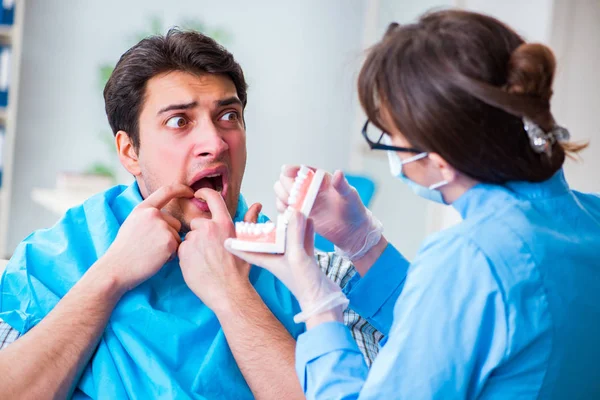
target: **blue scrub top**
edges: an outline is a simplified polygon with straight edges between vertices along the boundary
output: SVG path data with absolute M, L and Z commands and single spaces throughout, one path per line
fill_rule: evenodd
M 475 399 L 531 399 L 600 398 L 600 227 L 600 196 L 571 191 L 561 171 L 543 183 L 516 182 L 503 185 L 478 184 L 452 204 L 464 218 L 460 224 L 427 238 L 413 263 L 409 264 L 391 245 L 363 278 L 356 276 L 345 289 L 353 307 L 387 335 L 380 353 L 369 372 L 348 329 L 339 323 L 322 324 L 300 336 L 297 348 L 297 370 L 307 398 L 382 399 Z

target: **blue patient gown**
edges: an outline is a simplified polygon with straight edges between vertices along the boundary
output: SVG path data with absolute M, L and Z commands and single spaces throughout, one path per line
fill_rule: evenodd
M 297 347 L 297 370 L 308 399 L 558 399 L 599 399 L 600 392 L 600 196 L 570 190 L 561 171 L 547 181 L 539 183 L 516 182 L 500 185 L 478 184 L 453 203 L 463 218 L 462 223 L 428 238 L 411 265 L 390 245 L 364 277 L 355 276 L 345 288 L 352 308 L 388 336 L 369 372 L 345 326 L 338 323 L 322 324 L 300 336 Z
M 116 306 L 100 340 L 98 347 L 77 385 L 74 398 L 117 399 L 221 399 L 248 399 L 253 397 L 234 359 L 218 320 L 213 312 L 201 302 L 185 284 L 177 259 L 167 264 L 153 277 L 125 295 Z M 128 187 L 119 185 L 91 198 L 82 205 L 72 209 L 52 228 L 35 232 L 18 246 L 6 269 L 1 282 L 0 318 L 23 334 L 43 319 L 95 261 L 104 254 L 115 238 L 121 225 L 135 206 L 142 201 L 138 186 L 134 183 Z M 294 324 L 292 317 L 300 310 L 291 293 L 271 273 L 253 266 L 249 278 L 268 307 L 295 338 L 302 332 L 303 326 Z M 241 220 L 248 208 L 241 195 L 235 220 Z M 256 342 L 265 340 L 257 337 Z

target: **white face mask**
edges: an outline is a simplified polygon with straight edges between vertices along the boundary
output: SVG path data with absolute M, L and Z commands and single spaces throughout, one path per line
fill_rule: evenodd
M 403 172 L 403 165 L 428 157 L 428 153 L 425 152 L 421 153 L 402 161 L 395 151 L 388 151 L 387 150 L 391 174 L 405 183 L 419 196 L 432 201 L 443 204 L 447 204 L 443 197 L 442 193 L 437 189 L 447 184 L 448 182 L 444 180 L 428 187 L 423 186 L 409 179 Z M 392 145 L 390 138 L 385 134 L 381 142 L 387 145 Z

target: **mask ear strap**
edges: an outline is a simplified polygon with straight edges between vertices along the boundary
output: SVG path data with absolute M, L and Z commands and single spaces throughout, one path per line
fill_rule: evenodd
M 400 160 L 402 165 L 419 160 L 424 158 L 428 156 L 429 153 L 425 152 L 424 152 L 404 160 Z
M 430 186 L 429 187 L 430 190 L 434 190 L 439 188 L 448 184 L 448 181 L 444 180 L 442 181 L 437 183 Z

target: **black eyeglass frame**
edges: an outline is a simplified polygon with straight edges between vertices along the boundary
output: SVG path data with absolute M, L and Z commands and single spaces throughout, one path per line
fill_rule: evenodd
M 367 130 L 370 122 L 368 118 L 364 125 L 362 130 L 362 134 L 369 146 L 371 150 L 381 150 L 403 152 L 415 153 L 417 154 L 426 152 L 415 148 L 400 147 L 383 144 L 382 145 L 381 141 L 386 132 L 382 132 L 382 133 L 377 142 L 373 142 L 367 135 Z

